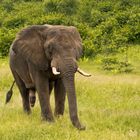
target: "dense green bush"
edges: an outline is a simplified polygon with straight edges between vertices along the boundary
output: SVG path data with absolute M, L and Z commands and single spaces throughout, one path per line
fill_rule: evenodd
M 0 56 L 6 56 L 8 54 L 10 45 L 11 45 L 14 38 L 15 38 L 15 33 L 19 30 L 17 28 L 15 29 L 9 29 L 11 30 L 4 28 L 0 30 Z
M 127 44 L 132 43 L 140 43 L 140 15 L 139 0 L 112 0 L 114 1 L 106 0 L 47 0 L 2 0 L 0 7 L 0 56 L 7 56 L 9 48 L 11 43 L 14 38 L 16 33 L 23 28 L 29 25 L 38 24 L 55 24 L 72 25 L 77 27 L 81 35 L 83 42 L 83 57 L 85 58 L 96 57 L 97 54 L 101 54 L 110 57 L 127 49 Z M 121 63 L 119 63 L 120 68 L 125 66 Z M 110 63 L 107 63 L 107 65 L 111 65 L 112 61 L 109 58 Z M 106 59 L 101 61 L 106 65 Z
M 47 13 L 54 12 L 62 13 L 68 15 L 72 15 L 76 13 L 78 6 L 78 0 L 45 0 L 44 4 L 45 10 Z
M 14 9 L 14 5 L 12 0 L 3 0 L 5 1 L 1 3 L 3 8 L 8 12 L 10 12 Z
M 133 67 L 130 62 L 129 62 L 126 60 L 121 61 L 119 60 L 118 59 L 116 56 L 106 56 L 106 58 L 105 56 L 103 60 L 102 58 L 102 66 L 103 70 L 111 71 L 115 73 L 121 73 L 125 72 L 128 73 L 133 71 Z
M 82 38 L 83 42 L 83 57 L 95 57 L 96 53 L 97 55 L 97 50 L 94 45 L 93 43 L 94 35 L 92 30 L 93 29 L 88 26 L 88 25 L 80 23 L 76 24 L 78 23 L 74 23 L 74 27 L 75 25 L 78 29 Z

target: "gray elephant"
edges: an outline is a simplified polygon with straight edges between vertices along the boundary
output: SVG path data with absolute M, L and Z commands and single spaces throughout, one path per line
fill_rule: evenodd
M 35 92 L 37 91 L 41 108 L 41 113 L 44 120 L 50 121 L 54 121 L 53 114 L 50 105 L 50 93 L 54 87 L 55 105 L 55 116 L 63 115 L 64 111 L 65 96 L 67 92 L 70 117 L 73 125 L 80 130 L 85 129 L 81 124 L 78 117 L 77 110 L 77 106 L 75 89 L 75 85 L 74 80 L 76 70 L 84 76 L 91 76 L 79 69 L 76 60 L 78 60 L 82 53 L 82 45 L 81 38 L 76 28 L 72 26 L 67 26 L 53 25 L 55 26 L 47 25 L 34 25 L 24 29 L 18 33 L 16 38 L 12 44 L 10 48 L 10 67 L 16 83 L 18 87 L 21 94 L 23 104 L 23 108 L 25 112 L 30 113 L 31 111 L 30 106 L 34 107 L 36 97 L 35 96 Z M 10 95 L 9 100 L 10 100 L 12 94 L 7 94 Z

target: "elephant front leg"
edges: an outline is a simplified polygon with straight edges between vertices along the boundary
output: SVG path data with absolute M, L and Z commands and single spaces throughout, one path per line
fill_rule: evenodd
M 64 112 L 65 100 L 66 93 L 65 88 L 61 79 L 59 79 L 55 81 L 54 93 L 55 97 L 55 113 L 54 111 L 55 116 L 63 115 Z
M 53 122 L 54 120 L 53 115 L 51 110 L 50 101 L 49 88 L 49 84 L 48 80 L 44 79 L 46 78 L 44 77 L 40 75 L 41 76 L 37 76 L 36 85 L 36 87 L 38 94 L 40 104 L 42 117 L 43 120 L 48 120 L 46 121 Z

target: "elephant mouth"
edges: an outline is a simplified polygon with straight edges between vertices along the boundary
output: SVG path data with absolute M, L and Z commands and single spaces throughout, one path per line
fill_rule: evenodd
M 85 72 L 78 67 L 77 70 L 77 72 L 86 77 L 90 77 L 92 75 L 90 74 Z M 62 74 L 58 71 L 57 71 L 56 67 L 52 67 L 52 73 L 55 75 L 59 75 Z

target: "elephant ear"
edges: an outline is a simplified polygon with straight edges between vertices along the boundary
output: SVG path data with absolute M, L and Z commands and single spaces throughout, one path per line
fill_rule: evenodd
M 12 48 L 14 52 L 18 55 L 19 55 L 23 56 L 26 60 L 27 61 L 31 63 L 37 68 L 41 70 L 47 70 L 48 68 L 48 61 L 45 55 L 43 44 L 43 39 L 37 30 L 31 29 L 25 28 L 27 29 L 22 30 L 18 35 L 16 39 L 12 45 Z
M 73 36 L 75 45 L 74 45 L 76 52 L 76 59 L 78 60 L 82 55 L 82 50 L 83 52 L 82 45 L 82 40 L 78 31 L 76 27 L 72 26 L 71 25 L 70 30 Z

